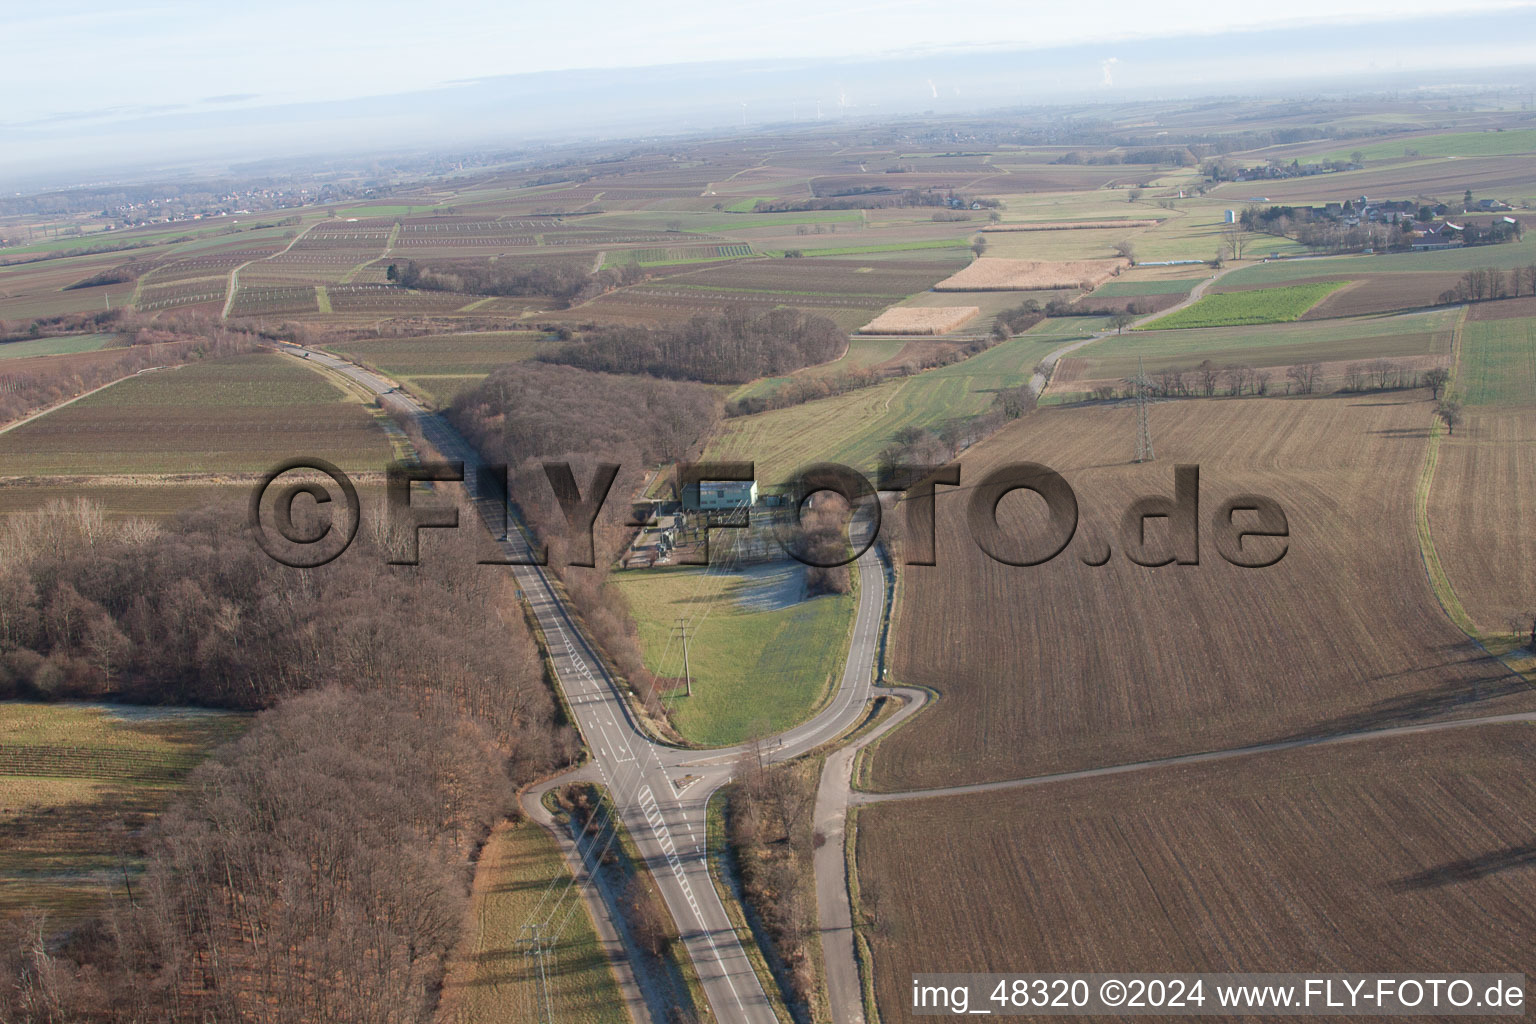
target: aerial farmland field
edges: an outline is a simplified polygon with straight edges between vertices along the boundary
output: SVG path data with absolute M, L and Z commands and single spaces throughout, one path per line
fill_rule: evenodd
M 1532 358 L 1536 318 L 1499 316 L 1511 303 L 1475 303 L 1463 328 L 1452 390 L 1467 401 L 1466 422 L 1438 440 L 1438 451 L 1425 506 L 1427 525 L 1453 596 L 1479 634 L 1494 642 L 1520 644 L 1536 620 L 1531 594 L 1536 584 L 1536 548 L 1523 524 L 1530 522 L 1533 504 L 1530 482 L 1536 475 L 1536 416 L 1530 407 L 1530 396 L 1536 392 L 1536 362 Z
M 65 920 L 75 919 L 133 881 L 141 865 L 123 825 L 140 827 L 171 801 L 186 774 L 214 744 L 239 735 L 248 717 L 207 711 L 115 709 L 109 706 L 0 702 L 0 837 L 0 918 L 15 918 L 28 908 L 40 908 Z
M 1331 12 L 1114 4 L 1055 10 L 844 9 L 790 4 L 692 19 L 639 4 L 570 10 L 580 46 L 484 1 L 404 20 L 314 5 L 281 51 L 174 5 L 23 18 L 0 154 L 0 952 L 0 1022 L 314 1024 L 838 1024 L 912 1020 L 918 972 L 1536 972 L 1536 529 L 1536 26 L 1524 6 Z M 914 531 L 915 494 L 884 496 L 882 545 L 845 568 L 807 568 L 776 550 L 795 510 L 819 553 L 845 551 L 838 501 L 787 502 L 779 483 L 823 463 L 946 467 L 961 479 L 936 486 L 933 566 Z M 309 569 L 266 558 L 286 493 L 302 533 L 340 508 L 298 481 L 251 507 L 252 490 L 279 461 L 334 462 L 361 492 L 356 549 Z M 509 469 L 510 497 L 461 506 L 458 527 L 415 531 L 385 510 L 382 469 L 412 460 Z M 483 562 L 503 511 L 550 554 L 544 568 Z M 1060 474 L 1074 510 L 984 478 L 1022 462 Z M 755 478 L 675 486 L 686 465 L 751 461 Z M 410 508 L 445 510 L 467 487 L 417 482 Z M 721 529 L 749 500 L 754 534 Z M 676 564 L 707 540 L 710 566 Z M 1070 521 L 1049 560 L 1038 543 Z
M 783 409 L 728 419 L 705 453 L 711 458 L 755 460 L 759 480 L 786 481 L 797 468 L 819 461 L 835 461 L 873 474 L 881 452 L 902 426 L 934 427 L 949 419 L 985 412 L 997 391 L 1025 383 L 1040 353 L 1039 340 L 1025 333 L 966 360 L 841 395 Z
M 434 397 L 442 404 L 461 388 L 476 383 L 499 366 L 531 357 L 554 344 L 539 332 L 520 331 L 516 332 L 483 332 L 461 335 L 434 335 L 411 338 L 361 339 L 331 346 L 332 350 L 344 353 Z
M 1536 727 L 1524 722 L 1377 740 L 959 797 L 866 806 L 858 814 L 857 858 L 882 1020 L 924 1020 L 906 1011 L 913 972 L 1116 972 L 1133 962 L 1146 971 L 1432 971 L 1449 959 L 1465 970 L 1510 971 L 1525 963 L 1532 938 L 1522 867 L 1536 794 L 1527 766 Z
M 938 566 L 907 568 L 893 674 L 941 691 L 933 710 L 883 741 L 872 766 L 878 789 L 933 786 L 1066 770 L 1308 734 L 1536 708 L 1536 692 L 1470 643 L 1444 616 L 1430 588 L 1415 540 L 1413 501 L 1431 424 L 1431 405 L 1421 392 L 1365 401 L 1348 398 L 1191 400 L 1153 404 L 1149 418 L 1159 461 L 1133 466 L 1134 414 L 1129 408 L 1046 409 L 1006 429 L 962 458 L 962 482 L 979 480 L 991 466 L 1026 458 L 1062 473 L 1077 493 L 1082 521 L 1067 552 L 1045 565 L 1019 569 L 994 561 L 978 549 L 962 522 L 967 492 L 938 500 Z M 1204 537 L 1199 564 L 1145 569 L 1126 558 L 1118 517 L 1135 495 L 1171 493 L 1174 463 L 1200 465 L 1202 513 L 1239 490 L 1265 491 L 1282 504 L 1291 537 L 1280 563 L 1261 570 L 1228 565 Z M 1038 522 L 1038 510 L 1022 501 L 999 509 L 1012 532 Z M 1114 550 L 1109 564 L 1094 569 L 1078 560 L 1105 542 Z
M 92 334 L 88 335 L 69 335 L 0 344 L 0 360 L 5 360 L 44 356 L 62 355 L 96 351 L 119 344 L 122 340 L 120 336 L 113 334 Z
M 40 476 L 92 474 L 262 472 L 279 461 L 302 455 L 316 455 L 346 467 L 380 469 L 393 457 L 385 433 L 364 405 L 288 355 L 256 354 L 200 362 L 139 375 L 0 436 L 0 458 L 9 476 Z

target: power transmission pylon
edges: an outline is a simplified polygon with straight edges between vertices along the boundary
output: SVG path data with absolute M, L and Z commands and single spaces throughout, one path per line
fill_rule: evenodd
M 1154 460 L 1154 453 L 1148 418 L 1148 397 L 1152 384 L 1145 374 L 1142 358 L 1138 357 L 1138 373 L 1133 382 L 1136 392 L 1136 404 L 1138 424 L 1135 463 L 1149 462 Z
M 688 643 L 690 633 L 683 618 L 677 618 L 678 625 L 673 628 L 672 632 L 674 636 L 680 636 L 682 641 L 684 674 L 685 678 L 685 696 L 691 697 L 691 675 L 689 666 Z
M 538 1008 L 538 1024 L 553 1024 L 552 1008 L 548 990 L 545 962 L 546 947 L 540 933 L 541 925 L 536 922 L 524 927 L 525 932 L 531 930 L 532 938 L 528 942 L 527 956 L 536 960 L 539 983 Z

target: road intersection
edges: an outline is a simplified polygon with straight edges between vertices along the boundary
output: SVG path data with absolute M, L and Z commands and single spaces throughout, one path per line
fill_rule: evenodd
M 651 739 L 634 719 L 627 700 L 544 569 L 533 565 L 510 568 L 543 634 L 558 684 L 593 758 L 581 773 L 604 784 L 672 914 L 717 1021 L 774 1024 L 777 1016 L 719 898 L 709 873 L 706 843 L 706 810 L 710 797 L 729 780 L 748 746 L 701 750 L 679 748 Z M 829 704 L 808 721 L 752 748 L 769 763 L 791 759 L 840 736 L 860 719 L 872 694 L 887 599 L 887 573 L 873 546 L 855 561 L 860 594 L 844 670 Z M 284 344 L 284 350 L 345 377 L 377 397 L 383 407 L 415 423 L 426 440 L 446 459 L 464 461 L 468 491 L 478 495 L 477 477 L 487 468 L 477 452 L 440 414 L 428 410 L 381 375 L 325 352 Z M 527 546 L 514 530 L 503 544 L 508 557 L 527 559 Z M 501 509 L 487 511 L 495 535 Z

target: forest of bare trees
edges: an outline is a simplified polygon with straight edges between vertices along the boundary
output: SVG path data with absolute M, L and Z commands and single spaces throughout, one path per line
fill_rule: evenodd
M 561 575 L 570 596 L 599 646 L 614 660 L 617 669 L 656 711 L 651 678 L 641 658 L 635 626 L 622 595 L 606 584 L 610 565 L 629 535 L 627 498 L 640 490 L 647 471 L 661 464 L 696 458 L 720 418 L 720 403 L 713 390 L 698 384 L 601 373 L 533 361 L 499 368 L 476 388 L 461 393 L 449 411 L 450 419 L 488 461 L 510 465 L 510 491 L 535 534 L 547 543 L 550 565 Z M 594 529 L 595 568 L 569 567 L 565 539 L 566 523 L 541 464 L 546 461 L 571 463 L 577 484 L 585 495 L 599 463 L 619 464 L 620 470 Z
M 419 1024 L 430 1019 L 448 955 L 457 938 L 469 896 L 473 857 L 493 822 L 511 807 L 511 785 L 502 754 L 485 729 L 441 699 L 358 692 L 334 685 L 286 700 L 262 716 L 242 738 L 219 749 L 192 773 L 184 794 L 143 836 L 146 872 L 92 924 L 72 932 L 62 949 L 52 950 L 28 921 L 0 936 L 0 1018 L 23 1024 L 99 1021 L 120 1024 L 193 1024 L 211 1020 L 279 1024 L 320 1021 L 354 1024 Z
M 416 1024 L 430 1019 L 444 966 L 467 903 L 473 859 L 492 823 L 509 811 L 511 787 L 571 762 L 577 748 L 573 732 L 559 719 L 531 634 L 505 577 L 479 569 L 470 556 L 433 559 L 430 568 L 395 566 L 381 587 L 381 528 L 368 523 L 348 553 L 322 569 L 299 571 L 273 563 L 248 539 L 241 505 L 211 506 L 162 525 L 111 521 L 83 500 L 10 516 L 0 525 L 0 694 L 45 699 L 110 696 L 140 701 L 265 709 L 242 739 L 214 751 L 164 816 L 125 840 L 146 865 L 144 874 L 59 947 L 43 921 L 22 921 L 0 935 L 0 1019 L 26 1024 L 246 1021 L 268 1024 L 321 1020 L 365 1024 Z
M 471 554 L 432 560 L 431 567 L 390 566 L 387 587 L 377 584 L 386 557 L 375 529 L 366 524 L 345 556 L 320 569 L 295 571 L 270 560 L 248 537 L 243 506 L 235 502 L 187 512 L 166 525 L 106 520 L 98 507 L 79 501 L 6 516 L 0 524 L 0 696 L 48 699 L 110 697 L 144 703 L 188 704 L 256 710 L 341 679 L 359 691 L 437 695 L 476 719 L 522 760 L 543 765 L 565 760 L 574 741 L 554 725 L 554 707 L 541 675 L 538 654 L 503 579 L 477 570 Z
M 622 286 L 638 283 L 647 275 L 636 263 L 592 271 L 588 261 L 544 261 L 536 265 L 484 260 L 443 261 L 431 264 L 408 260 L 388 267 L 388 279 L 407 288 L 498 296 L 547 296 L 566 304 L 572 304 Z
M 816 843 L 812 818 L 816 792 L 816 775 L 797 764 L 763 765 L 752 751 L 740 760 L 736 779 L 727 791 L 727 837 L 745 901 L 766 934 L 798 1020 L 810 1020 L 808 1005 L 814 993 L 815 976 L 811 961 L 812 946 L 817 940 L 815 904 L 802 880 L 813 877 L 812 860 Z
M 792 309 L 776 309 L 754 314 L 749 308 L 730 304 L 719 314 L 695 316 L 685 324 L 666 327 L 610 327 L 593 332 L 583 340 L 550 353 L 540 354 L 539 359 L 608 373 L 641 374 L 676 380 L 691 380 L 714 384 L 740 384 L 762 377 L 782 374 L 837 358 L 847 346 L 847 335 L 827 318 Z

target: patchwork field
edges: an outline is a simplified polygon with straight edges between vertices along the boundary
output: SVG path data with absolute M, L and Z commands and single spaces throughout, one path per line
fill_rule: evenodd
M 895 636 L 893 675 L 941 691 L 935 707 L 882 742 L 872 768 L 876 786 L 885 790 L 1008 778 L 1305 735 L 1536 707 L 1536 692 L 1464 640 L 1433 598 L 1418 549 L 1412 504 L 1431 422 L 1431 403 L 1414 392 L 1403 397 L 1208 400 L 1156 403 L 1149 418 L 1159 460 L 1133 466 L 1134 412 L 1128 408 L 1044 409 L 966 453 L 962 481 L 974 484 L 992 467 L 1023 459 L 1051 466 L 1076 489 L 1081 517 L 1076 540 L 1047 565 L 1015 569 L 979 551 L 963 521 L 967 491 L 939 501 L 938 566 L 907 568 Z M 1118 520 L 1135 497 L 1171 494 L 1174 464 L 1200 466 L 1202 520 L 1234 493 L 1260 493 L 1277 499 L 1287 516 L 1290 539 L 1282 561 L 1264 569 L 1237 568 L 1217 554 L 1207 521 L 1201 524 L 1200 564 L 1152 569 L 1130 563 Z M 1044 524 L 1038 503 L 1010 497 L 998 510 L 1007 537 L 1039 536 Z M 1099 557 L 1106 542 L 1114 553 L 1106 566 L 1090 567 L 1080 557 Z
M 1340 201 L 1361 196 L 1421 195 L 1453 200 L 1459 198 L 1467 187 L 1481 194 L 1496 194 L 1511 190 L 1529 189 L 1531 181 L 1528 157 L 1503 156 L 1444 157 L 1403 161 L 1387 165 L 1368 166 L 1361 170 L 1273 181 L 1226 183 L 1213 190 L 1212 195 L 1230 202 L 1239 202 L 1257 193 L 1274 202 L 1311 201 Z
M 772 565 L 735 572 L 676 569 L 635 570 L 616 577 L 639 627 L 641 645 L 647 667 L 660 678 L 682 682 L 681 643 L 671 636 L 681 617 L 690 627 L 689 660 L 693 678 L 693 697 L 675 690 L 666 698 L 675 728 L 688 740 L 707 746 L 723 746 L 784 730 L 811 716 L 840 671 L 855 605 L 852 595 L 803 597 L 803 573 L 798 565 Z
M 1419 253 L 1414 252 L 1275 260 L 1245 266 L 1225 276 L 1215 287 L 1216 291 L 1235 290 L 1242 286 L 1269 286 L 1325 277 L 1355 279 L 1378 274 L 1424 274 L 1453 272 L 1458 275 L 1472 269 L 1493 267 L 1506 270 L 1536 263 L 1536 233 L 1528 233 L 1522 241 Z
M 261 473 L 279 461 L 296 456 L 319 456 L 345 468 L 381 469 L 393 456 L 384 430 L 363 405 L 290 356 L 262 353 L 196 363 L 135 376 L 0 436 L 0 463 L 6 476 L 157 473 Z
M 1279 753 L 951 799 L 879 804 L 858 812 L 857 862 L 882 1020 L 928 1020 L 910 1015 L 910 977 L 914 972 L 1117 972 L 1441 971 L 1448 962 L 1465 971 L 1525 971 L 1536 932 L 1527 908 L 1536 894 L 1530 844 L 1536 789 L 1528 764 L 1536 749 L 1536 725 L 1514 723 Z
M 216 712 L 0 701 L 0 918 L 36 907 L 65 922 L 84 913 L 110 894 L 123 895 L 125 879 L 131 883 L 139 868 L 131 833 L 169 803 L 184 776 L 215 745 L 233 738 L 244 728 L 247 717 Z

